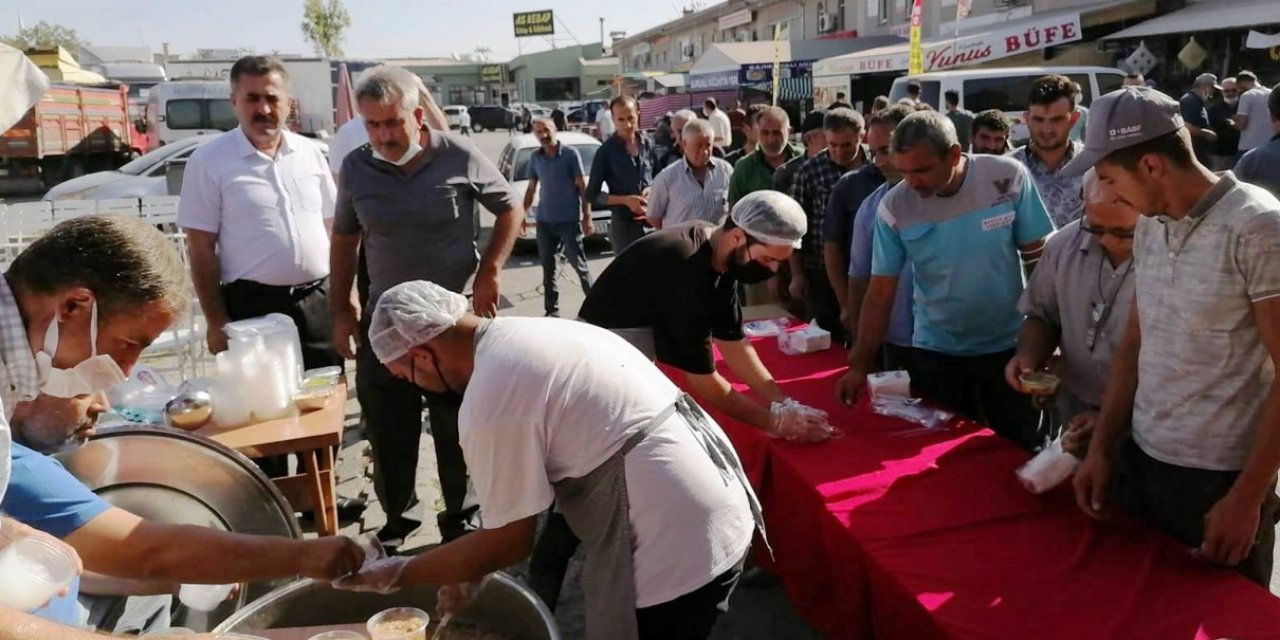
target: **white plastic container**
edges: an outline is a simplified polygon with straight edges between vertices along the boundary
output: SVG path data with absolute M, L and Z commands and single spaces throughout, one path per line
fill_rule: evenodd
M 245 360 L 250 354 L 244 351 L 225 351 L 216 355 L 217 380 L 209 390 L 213 407 L 213 423 L 220 428 L 234 428 L 248 424 L 252 418 L 252 403 L 246 395 Z
M 27 611 L 44 605 L 73 580 L 76 574 L 76 559 L 67 548 L 40 537 L 27 537 L 18 539 L 0 551 L 0 605 L 19 611 Z
M 229 342 L 229 348 L 235 350 L 247 347 L 257 348 L 256 338 L 261 338 L 262 344 L 273 356 L 274 360 L 282 365 L 291 393 L 301 383 L 303 371 L 300 338 L 295 324 L 292 319 L 283 314 L 275 313 L 257 318 L 228 323 L 225 327 Z
M 208 585 L 182 584 L 179 590 L 179 599 L 183 605 L 191 609 L 202 612 L 211 612 L 229 597 L 234 585 Z

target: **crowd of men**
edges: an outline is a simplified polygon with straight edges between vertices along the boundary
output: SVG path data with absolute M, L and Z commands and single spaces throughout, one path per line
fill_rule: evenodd
M 706 637 L 737 583 L 755 530 L 765 537 L 758 503 L 729 444 L 700 403 L 775 437 L 814 443 L 830 437 L 827 413 L 787 398 L 742 332 L 742 289 L 790 274 L 785 291 L 850 351 L 835 395 L 851 405 L 874 370 L 907 369 L 919 394 L 978 421 L 1029 451 L 1056 437 L 1083 460 L 1073 482 L 1081 509 L 1102 518 L 1113 501 L 1263 586 L 1270 583 L 1280 461 L 1280 392 L 1274 372 L 1280 349 L 1280 91 L 1266 91 L 1247 70 L 1228 82 L 1202 76 L 1179 102 L 1136 81 L 1083 107 L 1079 87 L 1063 76 L 1045 75 L 1029 89 L 1026 145 L 1010 150 L 1011 122 L 1000 112 L 965 113 L 956 94 L 936 109 L 922 103 L 918 86 L 896 105 L 878 99 L 867 116 L 842 101 L 804 117 L 796 147 L 787 111 L 773 107 L 672 114 L 673 157 L 660 159 L 630 97 L 615 98 L 606 110 L 610 128 L 590 168 L 558 136 L 553 117 L 530 122 L 538 142 L 528 191 L 519 194 L 467 137 L 452 132 L 420 80 L 400 67 L 374 66 L 354 83 L 358 112 L 327 164 L 318 146 L 287 131 L 290 78 L 274 57 L 247 56 L 229 74 L 238 128 L 197 149 L 186 169 L 178 221 L 189 237 L 188 269 L 162 234 L 138 221 L 101 215 L 63 223 L 20 255 L 0 280 L 0 394 L 14 441 L 7 483 L 0 485 L 0 543 L 31 534 L 70 548 L 88 571 L 62 596 L 30 616 L 0 608 L 0 640 L 96 637 L 71 628 L 163 633 L 177 585 L 306 576 L 364 589 L 466 583 L 532 554 L 530 583 L 553 608 L 573 550 L 585 546 L 588 634 L 593 637 Z M 278 311 L 297 324 L 307 368 L 355 360 L 364 431 L 372 446 L 376 494 L 388 518 L 377 537 L 392 550 L 420 525 L 414 489 L 425 407 L 444 499 L 441 548 L 359 573 L 364 553 L 349 539 L 283 540 L 154 523 L 106 504 L 49 455 L 84 440 L 103 407 L 99 394 L 125 377 L 143 349 L 189 306 L 188 277 L 208 319 L 210 352 L 226 350 L 225 323 Z M 498 318 L 501 270 L 537 193 L 537 237 L 547 286 L 545 319 Z M 609 208 L 615 262 L 593 279 L 582 246 L 594 208 Z M 555 255 L 564 252 L 587 294 L 578 322 L 559 318 Z M 1021 378 L 1048 369 L 1062 380 L 1054 397 L 1035 396 Z M 497 217 L 482 253 L 471 212 L 480 205 Z M 750 394 L 735 390 L 714 366 L 713 345 Z M 682 394 L 653 363 L 680 371 L 693 395 Z M 735 118 L 743 143 L 731 147 Z

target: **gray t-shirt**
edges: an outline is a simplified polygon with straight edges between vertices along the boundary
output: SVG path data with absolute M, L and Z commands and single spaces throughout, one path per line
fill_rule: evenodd
M 428 280 L 455 292 L 462 292 L 478 265 L 476 202 L 498 216 L 519 208 L 522 199 L 495 167 L 468 139 L 454 133 L 431 130 L 425 161 L 407 176 L 390 164 L 373 158 L 369 144 L 352 151 L 343 163 L 339 181 L 333 232 L 346 235 L 361 234 L 370 278 L 370 308 L 383 291 L 408 280 Z
M 1097 237 L 1081 230 L 1081 220 L 1075 220 L 1051 236 L 1018 304 L 1018 310 L 1029 317 L 1038 318 L 1058 331 L 1061 359 L 1059 368 L 1062 384 L 1056 398 L 1059 414 L 1065 423 L 1081 411 L 1100 407 L 1114 352 L 1123 337 L 1130 314 L 1134 291 L 1133 259 L 1113 266 Z
M 1133 412 L 1133 438 L 1147 454 L 1169 464 L 1200 469 L 1233 471 L 1242 469 L 1254 442 L 1257 424 L 1276 373 L 1269 354 L 1260 337 L 1253 304 L 1280 295 L 1280 201 L 1262 188 L 1240 182 L 1229 171 L 1182 220 L 1145 218 L 1140 221 L 1135 243 L 1136 293 L 1141 332 L 1138 385 Z

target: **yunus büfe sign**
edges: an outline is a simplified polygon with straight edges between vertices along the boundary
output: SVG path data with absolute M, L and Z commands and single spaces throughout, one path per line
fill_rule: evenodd
M 515 38 L 521 37 L 554 35 L 553 10 L 548 10 L 516 13 L 513 16 Z

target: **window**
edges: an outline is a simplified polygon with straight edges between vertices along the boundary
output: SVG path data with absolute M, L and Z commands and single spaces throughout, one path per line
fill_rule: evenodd
M 838 0 L 837 3 L 835 13 L 835 30 L 841 30 L 845 28 L 845 0 Z
M 233 109 L 229 101 L 220 99 L 215 100 L 205 99 L 179 99 L 169 101 L 166 105 L 166 126 L 172 130 L 186 130 L 209 129 L 228 131 L 239 125 Z
M 166 158 L 164 162 L 159 162 L 146 174 L 150 177 L 161 177 L 167 174 L 167 164 L 168 160 L 185 160 L 195 151 L 198 146 L 193 144 L 181 149 L 178 153 L 171 154 L 172 157 Z
M 889 7 L 890 0 L 870 0 L 877 3 L 878 7 L 877 15 L 879 24 L 886 24 L 889 22 L 890 6 Z
M 163 163 L 186 148 L 183 144 L 176 143 L 163 146 L 125 164 L 118 168 L 119 173 L 130 175 L 140 175 L 157 166 L 163 167 Z M 196 145 L 192 144 L 192 149 Z
M 1114 73 L 1100 73 L 1095 76 L 1098 86 L 1098 96 L 1104 95 L 1113 91 L 1120 89 L 1123 85 L 1124 76 Z M 1082 86 L 1086 86 L 1082 81 Z
M 170 100 L 166 106 L 166 124 L 170 130 L 184 130 L 209 128 L 205 126 L 203 100 L 194 99 Z
M 1020 75 L 966 80 L 964 84 L 964 107 L 974 112 L 990 109 L 997 109 L 1007 112 L 1026 112 L 1032 83 L 1041 76 Z
M 515 165 L 511 181 L 524 181 L 532 178 L 532 174 L 530 160 L 533 154 L 540 149 L 536 147 L 526 147 L 516 152 L 514 161 Z M 572 145 L 579 153 L 584 170 L 589 171 L 600 144 L 585 144 L 583 145 Z
M 580 86 L 578 77 L 570 78 L 539 78 L 534 80 L 534 102 L 551 102 L 563 100 L 572 100 L 580 97 Z

